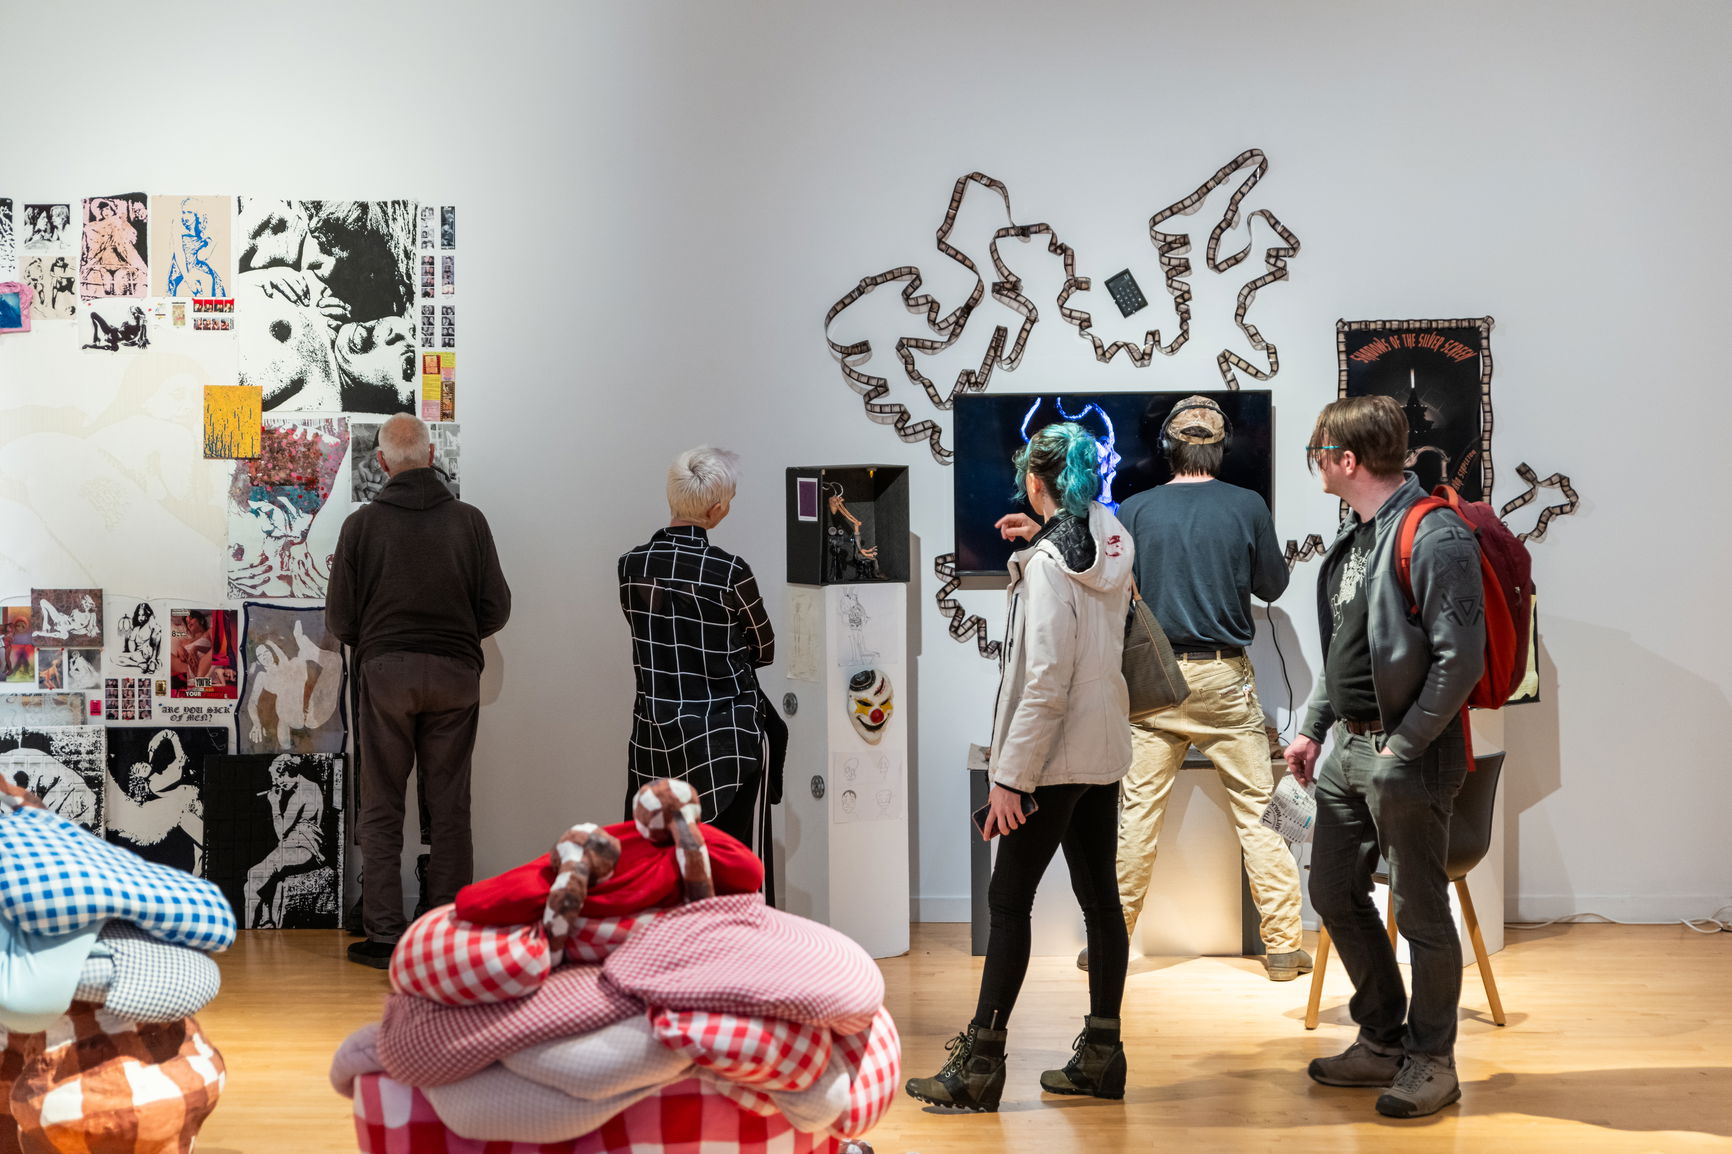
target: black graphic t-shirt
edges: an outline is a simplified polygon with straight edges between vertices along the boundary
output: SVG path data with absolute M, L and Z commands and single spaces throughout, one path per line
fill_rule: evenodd
M 1353 721 L 1373 721 L 1379 718 L 1374 686 L 1368 636 L 1368 563 L 1375 540 L 1375 524 L 1363 522 L 1351 537 L 1328 576 L 1328 593 L 1332 616 L 1332 632 L 1325 660 L 1325 687 L 1331 707 L 1338 717 Z

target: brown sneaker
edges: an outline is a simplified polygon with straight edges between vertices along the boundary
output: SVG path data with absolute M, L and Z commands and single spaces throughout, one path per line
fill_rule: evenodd
M 1413 1118 L 1427 1116 L 1459 1100 L 1461 1095 L 1459 1082 L 1452 1060 L 1410 1053 L 1387 1091 L 1376 1100 L 1375 1109 L 1381 1115 L 1396 1118 Z
M 1404 1054 L 1398 1050 L 1388 1052 L 1373 1048 L 1370 1044 L 1362 1041 L 1356 1041 L 1339 1055 L 1311 1060 L 1306 1073 L 1312 1080 L 1322 1085 L 1353 1087 L 1390 1087 L 1402 1069 Z
M 1262 959 L 1271 981 L 1279 982 L 1292 981 L 1302 974 L 1311 972 L 1314 967 L 1313 957 L 1302 948 L 1292 951 L 1267 955 Z

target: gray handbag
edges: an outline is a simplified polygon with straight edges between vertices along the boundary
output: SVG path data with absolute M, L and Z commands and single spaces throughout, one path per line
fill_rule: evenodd
M 1134 722 L 1144 720 L 1154 714 L 1177 705 L 1188 697 L 1190 690 L 1167 637 L 1147 604 L 1142 598 L 1133 578 L 1132 597 L 1123 652 L 1122 668 L 1129 695 L 1129 719 Z

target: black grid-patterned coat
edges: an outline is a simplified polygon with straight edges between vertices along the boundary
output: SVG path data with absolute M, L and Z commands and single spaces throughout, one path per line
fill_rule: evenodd
M 774 636 L 750 567 L 743 560 L 710 544 L 704 528 L 674 525 L 657 531 L 648 542 L 619 557 L 620 603 L 630 628 L 637 689 L 628 758 L 631 793 L 654 778 L 681 777 L 698 789 L 707 821 L 724 809 L 743 780 L 764 768 L 763 734 L 757 714 L 761 698 L 754 670 L 774 660 Z

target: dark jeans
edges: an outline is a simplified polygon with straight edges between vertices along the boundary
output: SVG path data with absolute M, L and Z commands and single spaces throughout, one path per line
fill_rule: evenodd
M 1119 901 L 1116 869 L 1118 785 L 1065 784 L 1038 788 L 1033 795 L 1040 808 L 1017 830 L 1001 836 L 988 893 L 990 933 L 974 1023 L 984 1028 L 1005 1028 L 1025 976 L 1031 950 L 1031 913 L 1036 889 L 1055 852 L 1062 847 L 1075 894 L 1084 914 L 1089 960 L 1090 1015 L 1111 1019 L 1119 1016 L 1128 965 L 1128 938 Z
M 1356 988 L 1348 1007 L 1362 1038 L 1382 1048 L 1445 1058 L 1453 1056 L 1462 973 L 1461 946 L 1450 909 L 1446 861 L 1453 804 L 1467 770 L 1461 723 L 1455 722 L 1414 762 L 1382 754 L 1384 736 L 1355 736 L 1338 727 L 1334 747 L 1321 766 L 1316 793 L 1318 811 L 1311 862 L 1310 896 Z M 1397 927 L 1411 948 L 1413 990 L 1409 1003 L 1392 944 L 1370 896 L 1380 853 L 1387 860 Z
M 412 768 L 419 770 L 429 823 L 430 849 L 423 903 L 428 909 L 454 901 L 457 891 L 472 880 L 473 858 L 470 823 L 471 762 L 479 711 L 479 673 L 466 662 L 445 656 L 403 652 L 375 656 L 361 665 L 359 750 L 361 757 L 359 792 L 364 927 L 370 940 L 395 943 L 407 927 L 400 871 L 407 780 Z

